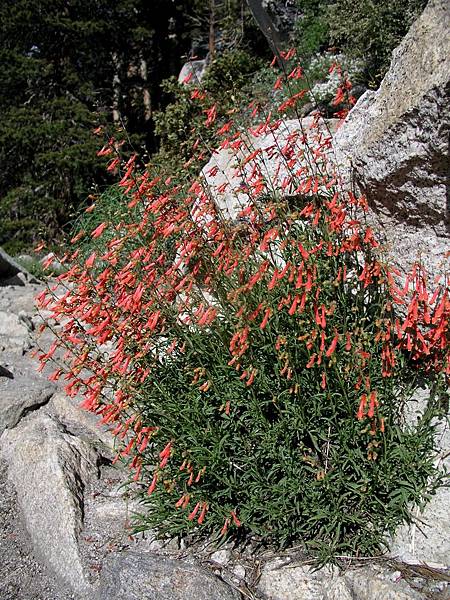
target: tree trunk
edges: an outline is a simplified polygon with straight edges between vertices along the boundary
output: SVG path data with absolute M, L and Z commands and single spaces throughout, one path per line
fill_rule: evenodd
M 147 121 L 151 119 L 152 113 L 151 99 L 150 92 L 148 88 L 148 75 L 147 62 L 141 55 L 140 60 L 140 64 L 139 68 L 140 74 L 143 84 L 142 92 L 143 94 L 144 116 L 144 120 Z
M 121 82 L 120 75 L 120 70 L 121 62 L 116 51 L 112 55 L 112 60 L 114 67 L 114 72 L 112 86 L 113 91 L 112 114 L 113 122 L 116 124 L 120 123 L 121 118 L 120 109 Z
M 215 0 L 210 0 L 209 7 L 210 7 L 209 14 L 209 56 L 210 60 L 213 60 L 215 53 L 215 27 L 216 11 Z
M 282 65 L 283 61 L 280 52 L 283 48 L 285 40 L 284 38 L 276 28 L 270 16 L 265 8 L 264 8 L 262 0 L 247 0 L 247 3 L 252 14 L 258 26 L 266 38 L 274 54 Z

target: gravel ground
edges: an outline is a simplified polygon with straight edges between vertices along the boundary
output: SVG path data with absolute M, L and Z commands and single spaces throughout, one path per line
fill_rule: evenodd
M 46 569 L 37 562 L 30 550 L 31 543 L 25 530 L 18 516 L 20 512 L 17 503 L 15 491 L 12 486 L 7 480 L 7 467 L 5 461 L 0 460 L 0 600 L 78 600 L 70 591 L 61 589 Z

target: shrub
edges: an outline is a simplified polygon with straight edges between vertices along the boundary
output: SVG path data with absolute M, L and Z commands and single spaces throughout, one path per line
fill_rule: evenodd
M 330 39 L 331 43 L 337 45 L 350 55 L 365 60 L 368 82 L 376 86 L 381 80 L 389 66 L 392 52 L 406 34 L 413 21 L 417 18 L 426 5 L 426 0 L 365 0 L 357 2 L 353 0 L 336 0 L 329 8 L 329 15 Z
M 332 103 L 341 84 L 341 71 L 343 70 L 353 85 L 360 80 L 364 68 L 364 64 L 361 60 L 351 59 L 342 54 L 324 53 L 313 57 L 308 65 L 307 74 L 308 78 L 311 83 L 311 93 L 314 99 L 317 103 L 329 105 L 332 110 Z M 330 67 L 339 64 L 342 70 L 334 69 L 330 74 Z
M 117 458 L 128 462 L 144 512 L 136 521 L 137 530 L 154 529 L 162 536 L 184 535 L 243 538 L 249 535 L 278 547 L 298 543 L 324 563 L 339 554 L 367 555 L 380 551 L 386 535 L 411 517 L 411 507 L 425 503 L 441 480 L 433 461 L 435 450 L 433 417 L 440 414 L 439 402 L 431 402 L 415 426 L 404 423 L 404 405 L 425 376 L 438 395 L 449 367 L 447 340 L 450 302 L 444 283 L 431 295 L 423 271 L 417 266 L 402 289 L 384 260 L 372 230 L 364 223 L 365 199 L 343 191 L 328 157 L 331 141 L 318 116 L 308 126 L 290 127 L 280 117 L 300 99 L 296 93 L 266 114 L 258 104 L 249 106 L 251 124 L 233 114 L 233 120 L 218 127 L 212 108 L 204 114 L 205 126 L 214 131 L 215 144 L 234 152 L 237 177 L 214 182 L 221 173 L 214 165 L 202 176 L 171 179 L 169 172 L 136 172 L 132 158 L 124 165 L 123 176 L 112 198 L 100 198 L 96 206 L 102 221 L 87 221 L 79 228 L 65 260 L 69 269 L 58 278 L 67 291 L 62 297 L 49 290 L 38 298 L 40 305 L 52 309 L 54 318 L 64 322 L 62 333 L 50 350 L 39 356 L 44 365 L 60 346 L 66 348 L 66 364 L 59 365 L 52 378 L 65 377 L 69 395 L 83 394 L 83 407 L 99 415 L 112 429 L 117 441 Z M 289 78 L 281 75 L 277 87 L 285 87 L 302 72 L 294 67 Z M 260 135 L 272 136 L 273 142 L 263 150 L 257 144 Z M 207 151 L 200 143 L 192 160 Z M 344 81 L 337 100 L 349 91 Z
M 216 120 L 228 120 L 228 112 L 232 112 L 241 99 L 243 88 L 249 86 L 253 75 L 262 65 L 261 61 L 242 49 L 227 51 L 215 58 L 208 67 L 200 91 L 188 85 L 179 84 L 175 78 L 166 79 L 162 85 L 163 89 L 172 99 L 164 110 L 159 112 L 155 116 L 155 133 L 159 137 L 161 150 L 158 156 L 153 158 L 154 162 L 165 164 L 169 159 L 178 166 L 190 159 L 194 146 L 199 139 L 203 147 L 207 147 L 208 143 L 212 143 L 214 137 L 210 129 L 205 126 L 205 111 L 211 107 L 211 99 L 216 98 Z M 206 161 L 208 155 L 204 153 Z M 196 163 L 193 167 L 198 168 Z
M 363 62 L 365 67 L 363 81 L 376 88 L 389 67 L 392 52 L 406 34 L 409 28 L 426 5 L 426 0 L 365 0 L 357 2 L 353 0 L 296 0 L 303 16 L 297 21 L 295 28 L 295 44 L 304 61 L 308 62 L 315 55 L 331 48 L 338 49 L 349 57 Z
M 295 44 L 301 57 L 306 60 L 329 47 L 329 35 L 328 10 L 329 1 L 325 0 L 297 0 L 297 6 L 301 10 L 302 15 L 295 24 L 295 29 L 294 34 Z

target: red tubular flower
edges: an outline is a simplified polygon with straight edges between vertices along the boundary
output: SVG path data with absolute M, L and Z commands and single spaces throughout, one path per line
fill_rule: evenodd
M 306 368 L 312 368 L 316 359 L 316 354 L 313 354 L 310 359 L 308 363 L 306 364 Z
M 192 521 L 195 517 L 200 507 L 200 502 L 197 502 L 197 503 L 192 511 L 188 516 L 188 520 Z
M 363 394 L 361 397 L 359 408 L 357 414 L 357 418 L 358 420 L 362 420 L 364 418 L 365 414 L 365 410 L 367 403 L 367 395 Z
M 345 97 L 344 92 L 341 86 L 339 87 L 338 88 L 335 97 L 332 102 L 332 106 L 336 106 L 344 101 Z
M 176 508 L 180 508 L 184 503 L 185 502 L 186 494 L 183 494 L 180 498 L 176 503 L 175 506 Z
M 241 521 L 237 518 L 236 513 L 234 511 L 230 511 L 231 516 L 235 525 L 238 527 L 240 527 L 242 525 Z
M 279 76 L 276 81 L 273 87 L 274 90 L 277 90 L 282 88 L 282 84 L 283 78 L 282 76 Z
M 139 479 L 142 467 L 142 464 L 139 464 L 137 467 L 135 475 L 133 477 L 133 481 L 137 481 Z
M 373 417 L 375 413 L 375 409 L 378 405 L 378 403 L 375 390 L 370 393 L 369 405 L 369 409 L 367 415 L 369 418 L 373 418 Z
M 296 295 L 288 312 L 289 315 L 294 315 L 296 311 L 298 302 L 299 302 L 300 298 L 298 295 Z
M 160 458 L 165 458 L 165 457 L 170 455 L 172 443 L 171 441 L 169 442 L 168 442 L 164 449 L 160 452 Z
M 217 116 L 217 104 L 214 104 L 211 108 L 204 111 L 206 113 L 207 117 L 207 118 L 205 122 L 205 126 L 208 127 L 212 125 L 215 121 Z
M 226 517 L 223 528 L 221 530 L 220 535 L 223 536 L 225 535 L 228 529 L 228 527 L 230 523 L 230 519 Z
M 151 495 L 154 491 L 156 487 L 158 479 L 158 473 L 156 472 L 153 477 L 153 479 L 147 491 L 148 495 Z
M 256 371 L 254 370 L 253 369 L 246 383 L 246 386 L 249 387 L 253 382 L 255 378 Z
M 95 261 L 96 257 L 96 252 L 94 251 L 88 258 L 85 262 L 85 266 L 90 269 L 93 265 Z
M 346 340 L 345 349 L 348 353 L 351 349 L 351 334 L 348 332 L 346 332 Z
M 266 326 L 269 320 L 271 313 L 272 312 L 270 308 L 267 308 L 265 311 L 263 319 L 260 325 L 260 329 L 263 330 Z
M 339 334 L 336 334 L 333 339 L 327 351 L 326 352 L 326 357 L 331 357 L 335 350 L 339 339 Z
M 202 524 L 204 520 L 206 513 L 208 509 L 208 506 L 206 502 L 203 502 L 203 504 L 201 512 L 197 522 L 199 523 L 197 524 Z

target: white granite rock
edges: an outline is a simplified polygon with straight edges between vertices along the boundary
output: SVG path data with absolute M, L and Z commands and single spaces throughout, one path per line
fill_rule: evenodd
M 356 184 L 366 195 L 375 221 L 386 236 L 387 245 L 399 267 L 406 271 L 419 256 L 430 271 L 440 274 L 445 268 L 444 254 L 450 248 L 450 224 L 448 196 L 450 169 L 449 137 L 450 133 L 450 5 L 447 0 L 431 0 L 394 53 L 390 67 L 378 90 L 366 92 L 359 100 L 336 135 L 333 144 L 340 164 L 347 166 L 350 162 Z
M 83 492 L 86 481 L 96 474 L 97 455 L 89 445 L 77 438 L 66 433 L 62 427 L 50 417 L 39 411 L 21 422 L 16 428 L 5 432 L 1 438 L 0 450 L 8 463 L 8 477 L 15 486 L 25 525 L 31 539 L 35 555 L 46 564 L 59 580 L 81 594 L 88 593 L 90 586 L 85 578 L 78 547 L 78 537 L 82 528 L 83 514 Z

